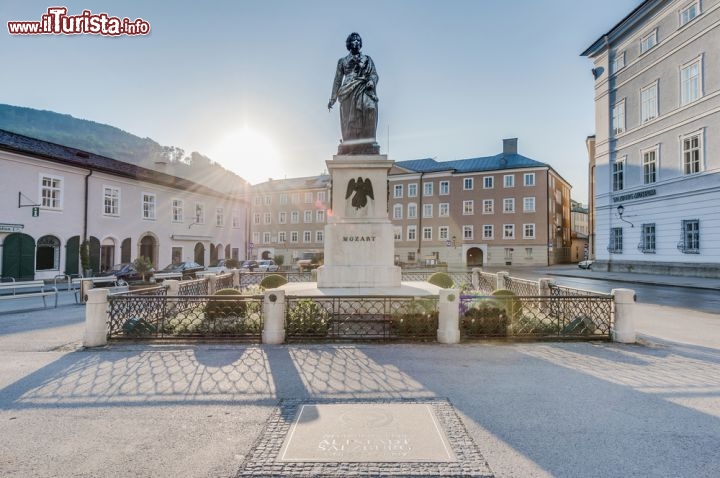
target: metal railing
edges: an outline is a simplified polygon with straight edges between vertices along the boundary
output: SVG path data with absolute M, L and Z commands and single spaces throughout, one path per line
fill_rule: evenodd
M 119 339 L 176 339 L 191 338 L 260 341 L 263 326 L 262 297 L 236 296 L 177 296 L 120 294 L 108 297 L 108 338 Z
M 360 297 L 324 297 L 290 298 L 286 299 L 286 316 L 285 325 L 287 341 L 308 340 L 373 340 L 386 341 L 391 339 L 412 340 L 434 340 L 438 326 L 438 300 L 434 297 L 409 297 L 364 296 Z
M 539 294 L 538 282 L 536 281 L 529 280 L 517 278 L 513 278 L 509 276 L 505 276 L 505 289 L 509 290 L 517 295 L 522 296 L 533 296 Z
M 208 288 L 208 279 L 202 278 L 203 279 L 198 279 L 186 281 L 182 281 L 179 283 L 178 294 L 180 296 L 192 296 L 207 295 L 209 291 Z
M 496 289 L 497 282 L 497 278 L 495 274 L 484 272 L 480 272 L 478 275 L 478 291 L 483 292 L 481 293 L 489 294 Z
M 456 287 L 460 287 L 472 283 L 472 272 L 453 272 L 437 271 L 433 270 L 429 271 L 407 271 L 403 270 L 401 274 L 401 281 L 426 281 L 432 275 L 437 272 L 442 272 L 451 277 Z
M 229 289 L 234 287 L 233 282 L 233 273 L 227 273 L 220 275 L 216 276 L 216 290 Z

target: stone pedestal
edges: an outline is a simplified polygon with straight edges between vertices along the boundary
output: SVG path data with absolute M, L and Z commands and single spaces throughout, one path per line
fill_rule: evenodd
M 328 223 L 325 227 L 325 238 L 324 265 L 317 270 L 318 288 L 349 287 L 365 287 L 376 288 L 399 287 L 401 282 L 401 269 L 394 265 L 394 229 L 388 217 L 387 202 L 387 175 L 393 163 L 384 155 L 338 155 L 326 163 L 332 178 L 332 208 L 328 215 Z

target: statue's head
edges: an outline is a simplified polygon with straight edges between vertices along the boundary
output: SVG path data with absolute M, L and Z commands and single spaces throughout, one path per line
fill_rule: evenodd
M 352 48 L 351 47 L 351 42 L 355 40 L 359 43 L 358 48 L 358 50 L 362 48 L 362 40 L 359 34 L 355 32 L 353 32 L 347 37 L 346 42 L 346 47 L 349 52 Z

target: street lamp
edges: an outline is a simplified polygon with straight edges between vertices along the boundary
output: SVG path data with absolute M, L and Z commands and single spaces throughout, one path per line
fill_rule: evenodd
M 617 213 L 620 220 L 627 223 L 631 225 L 631 227 L 634 227 L 633 223 L 623 218 L 623 214 L 625 209 L 623 205 L 621 203 L 617 208 Z

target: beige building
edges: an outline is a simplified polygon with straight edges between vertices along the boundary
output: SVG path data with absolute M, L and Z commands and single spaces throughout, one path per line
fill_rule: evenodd
M 570 209 L 570 185 L 548 165 L 517 154 L 517 138 L 504 140 L 502 153 L 492 156 L 444 162 L 427 159 L 395 162 L 389 178 L 389 215 L 395 227 L 396 261 L 402 264 L 420 264 L 446 263 L 451 267 L 548 265 L 570 261 L 571 226 Z

